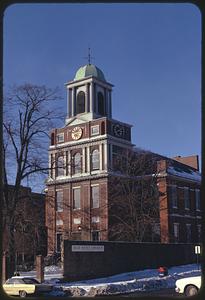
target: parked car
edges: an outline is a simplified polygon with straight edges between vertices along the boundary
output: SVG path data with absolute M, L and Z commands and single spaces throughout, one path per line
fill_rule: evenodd
M 3 286 L 3 287 L 5 291 L 8 295 L 18 295 L 21 297 L 26 297 L 27 295 L 40 294 L 46 292 L 50 292 L 52 289 L 52 285 L 44 284 L 39 283 L 36 279 L 30 277 L 14 276 L 7 280 Z
M 179 293 L 183 293 L 186 296 L 192 296 L 197 294 L 201 286 L 201 276 L 197 276 L 193 277 L 190 277 L 184 278 L 177 280 L 175 284 L 176 286 L 175 291 Z

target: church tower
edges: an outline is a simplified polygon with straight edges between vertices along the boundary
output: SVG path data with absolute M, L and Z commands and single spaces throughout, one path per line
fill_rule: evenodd
M 49 160 L 50 170 L 47 182 L 46 223 L 48 231 L 48 253 L 60 252 L 61 238 L 75 240 L 109 240 L 109 212 L 108 208 L 109 198 L 109 177 L 118 172 L 115 162 L 127 151 L 133 148 L 131 141 L 131 125 L 112 119 L 112 91 L 113 85 L 107 82 L 103 73 L 99 68 L 90 63 L 78 69 L 73 80 L 65 84 L 67 91 L 67 102 L 68 110 L 64 128 L 57 128 L 51 131 L 51 144 L 49 148 Z

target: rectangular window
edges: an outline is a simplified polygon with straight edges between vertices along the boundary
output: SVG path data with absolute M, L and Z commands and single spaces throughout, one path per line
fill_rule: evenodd
M 91 126 L 91 136 L 98 135 L 99 135 L 99 125 L 95 125 L 97 126 Z
M 92 223 L 99 223 L 100 221 L 100 220 L 99 216 L 93 216 L 92 219 Z
M 195 191 L 196 207 L 196 210 L 200 211 L 201 208 L 200 205 L 201 207 L 200 202 L 200 191 L 201 190 L 197 189 Z
M 73 223 L 77 225 L 81 224 L 81 218 L 74 218 L 73 221 Z
M 173 223 L 173 228 L 174 240 L 175 242 L 179 241 L 179 223 Z
M 191 224 L 186 224 L 186 239 L 189 244 L 191 241 Z
M 91 207 L 94 208 L 99 208 L 99 185 L 95 186 L 91 186 Z
M 198 241 L 198 242 L 202 242 L 201 231 L 201 225 L 197 225 Z
M 57 233 L 56 236 L 56 250 L 57 252 L 61 252 L 62 242 L 62 234 L 61 233 Z
M 189 188 L 188 187 L 184 187 L 184 201 L 185 209 L 188 210 L 190 209 L 190 201 L 189 192 Z
M 73 209 L 79 209 L 81 208 L 80 193 L 80 188 L 74 188 L 73 191 Z
M 57 143 L 58 143 L 64 142 L 64 133 L 61 133 L 57 134 Z
M 178 207 L 177 198 L 177 186 L 172 185 L 171 188 L 171 198 L 172 208 L 177 208 Z
M 60 191 L 56 191 L 56 211 L 63 211 L 63 192 L 62 190 Z
M 62 226 L 63 224 L 63 220 L 59 219 L 56 220 L 56 225 L 58 226 Z
M 92 231 L 92 241 L 99 241 L 100 239 L 100 232 L 98 231 Z

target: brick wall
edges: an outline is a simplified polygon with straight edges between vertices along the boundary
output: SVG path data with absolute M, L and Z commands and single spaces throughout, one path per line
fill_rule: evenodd
M 143 243 L 108 242 L 71 241 L 65 240 L 64 243 L 64 277 L 69 280 L 77 280 L 102 277 L 120 273 L 146 269 L 151 268 L 157 268 L 162 265 L 169 267 L 177 265 L 189 264 L 196 262 L 196 257 L 194 253 L 194 245 L 178 244 L 165 244 Z M 87 245 L 91 246 L 95 245 L 100 246 L 104 246 L 104 252 L 72 252 L 72 245 Z M 173 255 L 173 253 L 177 253 L 177 255 Z

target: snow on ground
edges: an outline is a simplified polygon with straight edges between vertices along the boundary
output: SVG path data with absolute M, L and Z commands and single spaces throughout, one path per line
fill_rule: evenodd
M 60 279 L 62 279 L 62 271 L 59 267 L 53 266 L 45 267 L 45 282 L 54 284 L 54 290 L 48 295 L 53 296 L 86 296 L 107 295 L 122 294 L 134 292 L 139 291 L 150 291 L 168 288 L 175 288 L 175 281 L 180 278 L 201 275 L 201 271 L 199 269 L 199 265 L 194 264 L 172 267 L 168 269 L 168 276 L 163 277 L 159 277 L 157 269 L 147 269 L 142 271 L 130 272 L 107 277 L 89 280 L 85 280 L 76 282 L 61 282 Z M 29 272 L 21 273 L 21 275 L 28 276 L 36 276 L 34 271 Z

